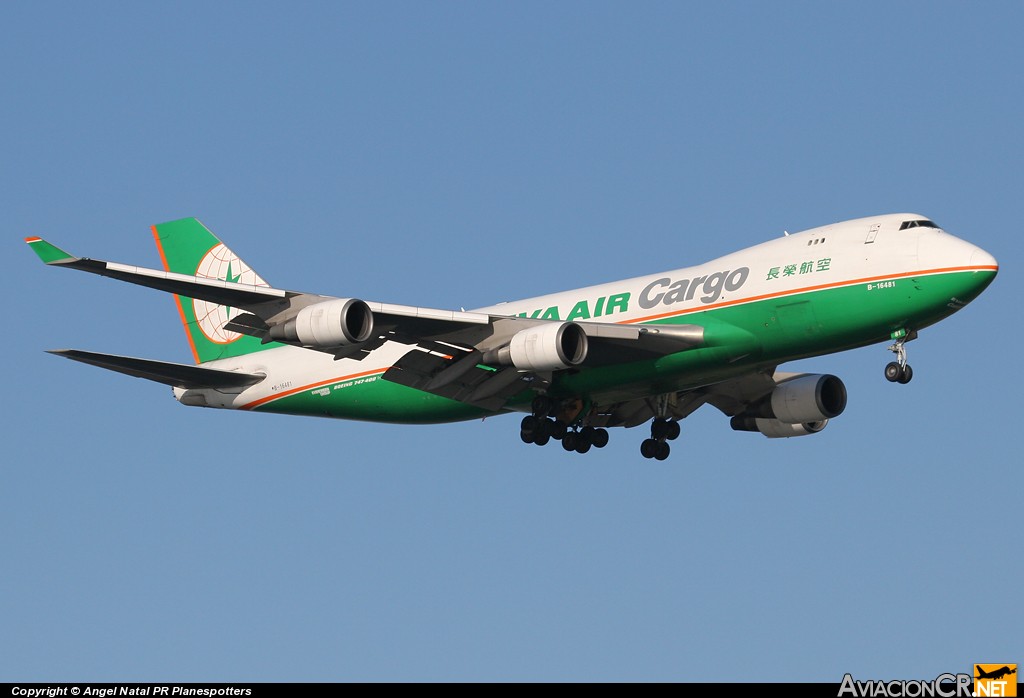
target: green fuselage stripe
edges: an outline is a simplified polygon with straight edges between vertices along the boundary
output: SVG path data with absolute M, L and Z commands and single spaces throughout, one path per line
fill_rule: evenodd
M 877 276 L 728 301 L 712 307 L 691 308 L 632 319 L 628 324 L 696 324 L 705 328 L 704 346 L 652 359 L 557 374 L 550 391 L 554 396 L 582 396 L 600 404 L 648 395 L 690 389 L 796 359 L 832 353 L 888 340 L 894 330 L 922 329 L 948 316 L 978 296 L 996 275 L 993 267 L 959 267 Z M 244 409 L 403 423 L 436 423 L 484 416 L 490 412 L 382 379 L 383 368 L 308 385 L 245 405 Z M 519 399 L 529 400 L 528 390 Z

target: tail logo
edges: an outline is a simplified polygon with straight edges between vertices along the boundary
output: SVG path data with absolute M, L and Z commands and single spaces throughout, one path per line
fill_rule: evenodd
M 269 286 L 255 272 L 227 247 L 221 243 L 210 249 L 200 261 L 194 275 L 201 278 L 259 286 Z M 193 311 L 201 331 L 209 341 L 220 344 L 229 344 L 239 339 L 244 335 L 223 329 L 227 323 L 242 311 L 229 306 L 218 305 L 204 300 L 193 300 Z

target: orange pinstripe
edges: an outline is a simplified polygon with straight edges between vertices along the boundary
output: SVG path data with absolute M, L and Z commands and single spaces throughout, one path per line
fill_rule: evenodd
M 286 397 L 300 392 L 330 384 L 343 382 L 344 381 L 375 374 L 382 374 L 388 370 L 391 367 L 375 369 L 340 377 L 333 378 L 321 381 L 289 390 L 282 393 L 265 397 L 241 406 L 239 409 L 247 410 L 252 409 L 268 402 Z
M 193 340 L 179 295 L 174 294 L 174 298 L 177 306 L 182 323 L 185 332 L 196 364 L 201 363 L 197 349 Z M 170 272 L 169 265 L 158 234 L 157 228 L 154 224 L 151 229 L 165 271 Z
M 615 324 L 631 324 L 687 314 L 785 296 L 843 286 L 852 285 L 877 281 L 963 271 L 998 271 L 998 266 L 975 266 L 953 267 L 885 275 L 835 282 L 766 294 L 693 308 L 662 313 L 629 320 L 620 321 Z

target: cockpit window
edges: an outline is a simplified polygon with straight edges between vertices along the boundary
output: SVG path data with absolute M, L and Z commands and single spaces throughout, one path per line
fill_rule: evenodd
M 934 228 L 939 229 L 939 226 L 930 220 L 921 219 L 901 222 L 900 230 L 918 227 Z

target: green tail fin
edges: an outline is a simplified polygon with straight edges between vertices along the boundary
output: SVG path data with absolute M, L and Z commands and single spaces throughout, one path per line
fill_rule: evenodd
M 165 271 L 207 278 L 214 278 L 232 282 L 268 286 L 263 280 L 196 218 L 186 218 L 153 226 L 152 230 Z M 175 299 L 196 363 L 237 356 L 269 348 L 276 344 L 262 344 L 260 339 L 226 330 L 223 326 L 230 320 L 245 311 L 239 309 L 176 295 Z

